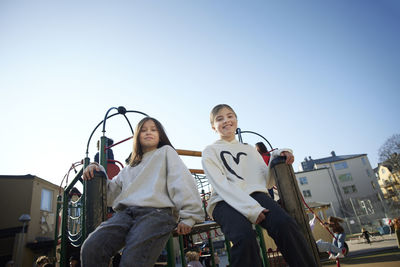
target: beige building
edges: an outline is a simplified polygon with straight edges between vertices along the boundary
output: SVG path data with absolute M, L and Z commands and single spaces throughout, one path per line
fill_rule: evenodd
M 6 262 L 12 259 L 17 264 L 14 266 L 31 266 L 38 256 L 45 255 L 52 255 L 54 247 L 54 237 L 56 206 L 56 199 L 59 192 L 59 186 L 58 186 L 38 177 L 29 174 L 27 175 L 0 175 L 0 202 L 4 213 L 0 221 L 0 266 L 4 266 Z M 30 216 L 30 220 L 24 223 L 19 220 L 23 214 Z
M 388 206 L 390 210 L 400 210 L 400 170 L 394 171 L 391 167 L 384 164 L 379 164 L 375 170 L 377 175 L 378 182 L 384 197 L 387 202 Z

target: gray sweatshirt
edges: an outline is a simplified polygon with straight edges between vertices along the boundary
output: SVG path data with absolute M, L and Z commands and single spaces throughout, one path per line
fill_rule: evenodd
M 175 150 L 171 146 L 165 145 L 162 147 L 144 154 L 141 163 L 134 167 L 127 166 L 120 171 L 118 175 L 111 180 L 107 180 L 108 191 L 107 192 L 108 203 L 117 211 L 129 206 L 151 207 L 158 208 L 173 208 L 175 215 L 181 219 L 182 222 L 189 226 L 193 226 L 197 222 L 204 221 L 204 214 L 200 197 L 195 180 Z

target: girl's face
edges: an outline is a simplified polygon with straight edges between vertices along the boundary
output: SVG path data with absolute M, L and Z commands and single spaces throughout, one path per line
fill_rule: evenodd
M 230 141 L 234 140 L 237 127 L 237 120 L 236 116 L 233 111 L 227 108 L 222 108 L 216 115 L 213 122 L 212 127 L 220 136 L 222 140 Z
M 144 153 L 157 149 L 157 147 L 159 143 L 159 133 L 157 128 L 156 125 L 153 120 L 147 120 L 143 125 L 140 131 L 139 137 L 139 141 L 143 152 Z

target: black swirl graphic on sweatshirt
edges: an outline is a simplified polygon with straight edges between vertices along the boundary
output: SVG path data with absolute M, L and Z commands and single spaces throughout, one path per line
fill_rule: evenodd
M 225 154 L 227 154 L 231 156 L 236 164 L 238 165 L 240 161 L 240 156 L 242 155 L 247 156 L 247 154 L 243 152 L 241 152 L 237 153 L 236 157 L 232 155 L 229 151 L 221 151 L 220 156 L 222 161 L 224 165 L 227 169 L 227 170 L 238 178 L 244 180 L 244 178 L 243 178 L 236 174 L 236 173 L 228 164 L 225 157 Z

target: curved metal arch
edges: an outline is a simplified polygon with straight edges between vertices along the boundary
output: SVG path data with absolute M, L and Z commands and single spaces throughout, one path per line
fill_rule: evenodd
M 242 136 L 240 136 L 244 133 L 249 133 L 254 134 L 260 137 L 266 141 L 270 147 L 272 151 L 274 149 L 271 144 L 265 137 L 260 134 L 256 132 L 250 131 L 241 131 L 241 129 L 239 128 L 237 128 L 236 133 L 238 136 L 239 142 L 243 143 Z
M 87 158 L 89 153 L 89 148 L 90 142 L 95 132 L 98 128 L 99 126 L 103 124 L 103 130 L 102 128 L 103 136 L 105 133 L 105 125 L 106 120 L 119 114 L 123 115 L 127 122 L 131 130 L 133 136 L 134 132 L 132 126 L 129 120 L 125 114 L 128 113 L 137 113 L 146 117 L 150 116 L 145 113 L 139 111 L 133 110 L 127 110 L 123 107 L 121 106 L 117 108 L 115 107 L 110 108 L 108 111 L 107 111 L 104 119 L 98 123 L 90 135 L 87 144 L 86 153 L 85 153 Z M 108 115 L 109 112 L 114 109 L 118 110 L 116 111 L 118 112 L 111 115 Z

